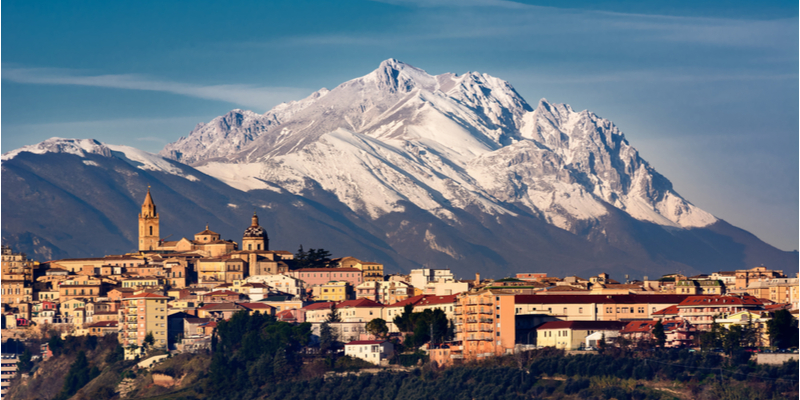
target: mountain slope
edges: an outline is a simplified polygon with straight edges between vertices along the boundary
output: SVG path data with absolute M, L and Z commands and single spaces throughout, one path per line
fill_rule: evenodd
M 795 269 L 798 253 L 783 252 L 697 208 L 674 191 L 670 182 L 645 162 L 613 123 L 592 113 L 541 100 L 533 108 L 505 81 L 480 73 L 434 75 L 395 60 L 386 60 L 374 71 L 329 90 L 323 89 L 303 100 L 280 105 L 262 115 L 237 109 L 195 128 L 189 135 L 167 145 L 158 156 L 127 147 L 82 140 L 54 139 L 3 155 L 3 237 L 23 247 L 73 255 L 102 252 L 102 233 L 120 242 L 111 248 L 135 247 L 136 217 L 145 186 L 152 181 L 155 194 L 168 233 L 189 237 L 209 220 L 225 238 L 238 239 L 244 226 L 235 228 L 253 206 L 264 210 L 274 248 L 293 250 L 299 244 L 386 263 L 389 270 L 403 270 L 414 266 L 449 267 L 464 278 L 477 271 L 493 277 L 533 270 L 558 274 L 628 273 L 638 277 L 679 270 L 689 273 L 749 267 L 763 263 L 775 268 Z M 98 243 L 64 240 L 67 221 L 48 208 L 57 205 L 93 219 L 82 227 L 98 226 Z M 33 213 L 24 192 L 46 192 L 45 206 Z M 63 160 L 68 169 L 60 169 L 55 159 Z M 106 204 L 106 196 L 117 204 Z

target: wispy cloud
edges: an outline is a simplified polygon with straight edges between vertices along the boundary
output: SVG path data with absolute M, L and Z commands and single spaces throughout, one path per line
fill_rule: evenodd
M 83 74 L 79 71 L 67 69 L 47 68 L 24 68 L 4 67 L 2 71 L 2 79 L 18 83 L 55 85 L 71 85 L 123 89 L 163 92 L 205 99 L 223 101 L 251 108 L 262 112 L 281 102 L 299 99 L 311 92 L 307 89 L 287 87 L 267 87 L 239 84 L 203 85 L 155 79 L 140 74 L 113 74 L 93 75 Z
M 587 34 L 592 38 L 613 35 L 615 42 L 672 42 L 733 47 L 749 47 L 770 48 L 785 47 L 789 40 L 797 42 L 798 18 L 771 20 L 743 20 L 739 19 L 639 14 L 530 5 L 504 0 L 378 0 L 378 2 L 407 7 L 415 12 L 415 17 L 393 32 L 355 33 L 340 33 L 329 35 L 297 35 L 264 42 L 243 44 L 247 46 L 318 46 L 322 45 L 369 46 L 403 43 L 411 45 L 442 39 L 507 38 L 522 48 L 543 40 L 557 43 L 570 41 L 569 35 L 576 34 L 584 41 Z

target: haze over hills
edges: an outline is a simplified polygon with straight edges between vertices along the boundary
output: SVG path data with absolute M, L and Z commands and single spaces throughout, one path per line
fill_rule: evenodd
M 321 89 L 304 100 L 282 104 L 262 115 L 237 109 L 195 128 L 190 134 L 166 146 L 157 156 L 128 147 L 83 140 L 53 139 L 4 154 L 2 168 L 2 237 L 18 248 L 41 257 L 99 255 L 134 250 L 138 207 L 149 182 L 162 215 L 162 232 L 189 237 L 208 222 L 227 238 L 239 240 L 253 207 L 257 207 L 275 247 L 294 251 L 300 243 L 387 264 L 387 269 L 396 271 L 424 265 L 453 268 L 460 277 L 477 272 L 496 277 L 527 271 L 582 275 L 602 272 L 639 276 L 678 271 L 691 273 L 740 268 L 763 264 L 780 269 L 796 268 L 798 253 L 784 252 L 694 206 L 673 190 L 671 183 L 648 164 L 613 123 L 588 111 L 576 112 L 567 104 L 552 104 L 543 99 L 533 108 L 506 81 L 479 73 L 430 75 L 419 69 L 390 58 L 374 71 L 330 90 Z

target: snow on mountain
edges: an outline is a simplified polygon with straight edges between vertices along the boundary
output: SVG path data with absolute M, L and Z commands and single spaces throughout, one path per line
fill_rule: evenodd
M 528 213 L 569 231 L 601 219 L 612 206 L 639 220 L 672 227 L 704 227 L 718 220 L 679 196 L 668 181 L 645 162 L 613 123 L 587 111 L 576 112 L 564 104 L 553 104 L 542 99 L 534 110 L 506 81 L 479 73 L 430 75 L 420 69 L 389 58 L 370 74 L 346 82 L 331 90 L 322 89 L 302 101 L 283 104 L 262 115 L 238 109 L 197 127 L 186 137 L 166 146 L 160 155 L 195 166 L 199 170 L 242 190 L 262 189 L 285 190 L 300 195 L 314 181 L 353 210 L 374 219 L 387 213 L 403 211 L 402 201 L 409 202 L 445 221 L 454 218 L 451 209 L 474 209 L 491 215 Z
M 35 154 L 56 153 L 64 153 L 77 155 L 84 158 L 86 154 L 96 154 L 111 158 L 111 150 L 98 141 L 93 139 L 68 139 L 53 137 L 37 144 L 25 146 L 15 150 L 10 151 L 2 155 L 2 161 L 11 160 L 19 154 L 23 152 L 27 152 Z
M 26 152 L 35 154 L 60 153 L 76 155 L 83 158 L 90 154 L 94 154 L 105 157 L 113 157 L 121 159 L 135 167 L 143 170 L 158 171 L 182 177 L 191 181 L 197 181 L 197 177 L 185 173 L 178 163 L 164 158 L 129 146 L 104 144 L 94 139 L 68 139 L 54 137 L 34 145 L 25 146 L 2 155 L 2 161 L 10 161 L 21 153 Z M 83 160 L 84 165 L 102 167 L 97 162 L 90 160 Z

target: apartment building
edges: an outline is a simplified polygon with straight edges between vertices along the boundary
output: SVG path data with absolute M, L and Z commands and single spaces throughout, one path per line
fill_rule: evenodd
M 596 295 L 587 294 L 579 295 L 519 295 L 515 296 L 515 306 L 516 314 L 540 314 L 557 316 L 561 319 L 573 321 L 613 321 L 643 319 L 651 319 L 654 313 L 670 306 L 678 304 L 689 296 L 685 295 L 659 294 Z
M 122 299 L 122 306 L 119 313 L 119 341 L 126 348 L 132 345 L 141 346 L 147 334 L 152 333 L 154 340 L 153 347 L 166 349 L 168 345 L 167 328 L 167 305 L 168 297 L 150 293 L 140 293 Z M 126 359 L 133 359 L 137 353 L 126 351 Z
M 696 326 L 698 330 L 709 330 L 715 318 L 723 317 L 743 311 L 750 310 L 759 310 L 763 309 L 763 304 L 756 298 L 752 296 L 690 296 L 683 301 L 677 306 L 678 310 L 678 317 L 687 321 Z
M 464 362 L 491 356 L 513 353 L 515 345 L 515 311 L 514 294 L 497 290 L 483 290 L 476 292 L 468 292 L 457 295 L 454 312 L 456 341 L 461 343 L 458 349 L 451 348 L 451 358 L 463 358 Z

